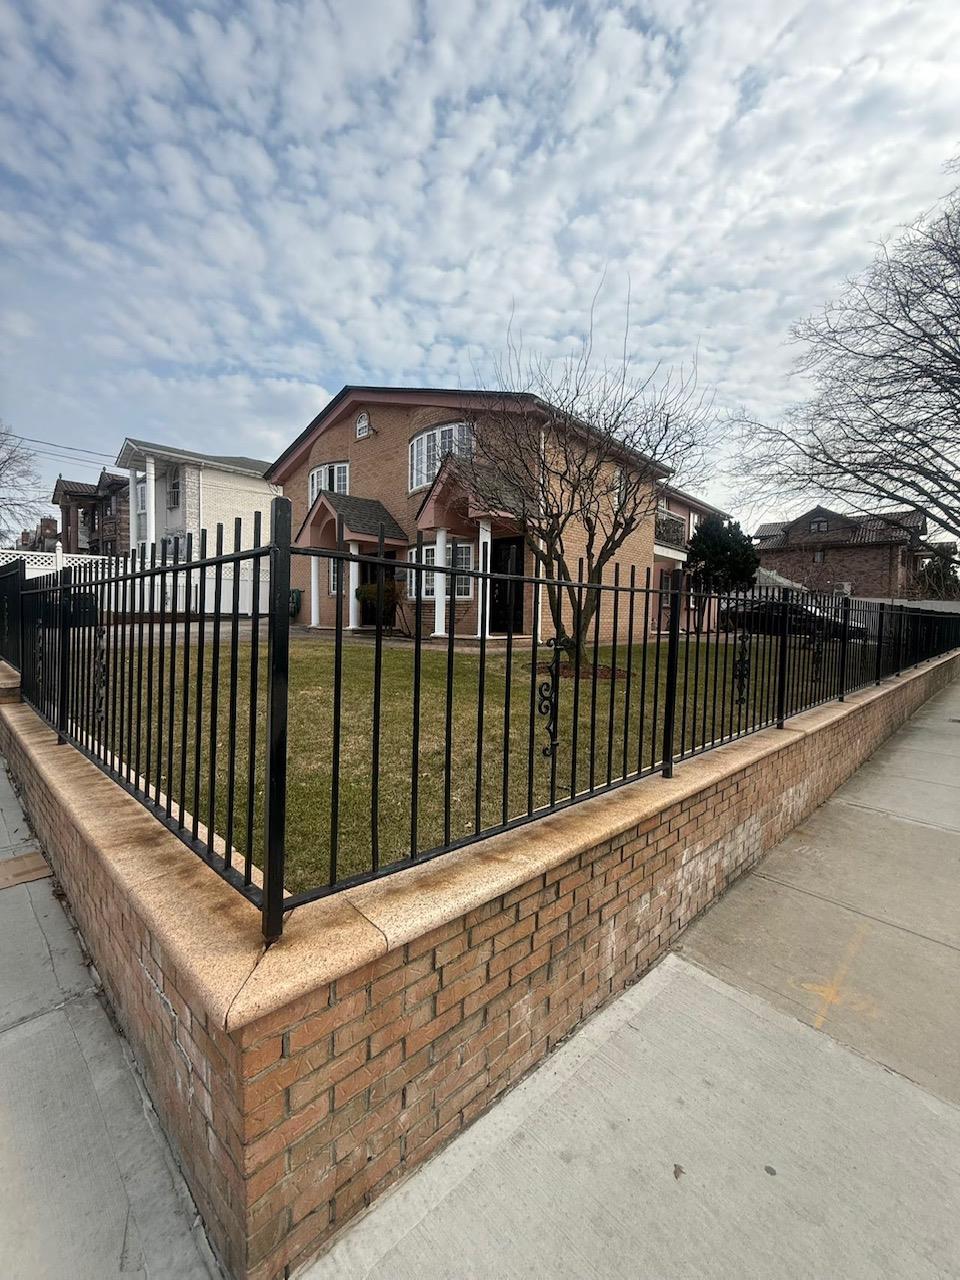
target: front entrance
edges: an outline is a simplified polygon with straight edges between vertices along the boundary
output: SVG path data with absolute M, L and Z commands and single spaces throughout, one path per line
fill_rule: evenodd
M 522 632 L 523 620 L 523 584 L 509 584 L 501 579 L 491 581 L 490 624 L 492 633 Z M 511 569 L 511 555 L 513 572 L 522 575 L 524 562 L 524 538 L 492 539 L 490 569 L 493 574 L 508 574 Z M 511 596 L 512 600 L 512 620 L 511 615 Z
M 362 561 L 359 565 L 360 599 L 360 626 L 375 627 L 377 622 L 377 566 Z M 396 602 L 395 593 L 394 570 L 383 568 L 383 626 L 389 629 L 395 625 Z M 396 560 L 396 552 L 392 550 L 384 550 L 384 558 L 388 560 Z

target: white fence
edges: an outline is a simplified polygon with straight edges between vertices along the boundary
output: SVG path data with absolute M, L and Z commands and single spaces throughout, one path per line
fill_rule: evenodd
M 0 550 L 0 565 L 12 564 L 19 560 L 25 561 L 25 576 L 27 580 L 35 579 L 66 567 L 78 568 L 109 563 L 111 558 L 81 554 L 64 554 L 59 548 L 54 552 Z M 182 572 L 177 574 L 175 609 L 179 614 L 186 610 L 189 598 L 189 610 L 196 615 L 200 606 L 200 570 L 190 573 Z M 247 559 L 239 565 L 239 614 L 248 616 L 252 613 L 254 598 L 254 570 L 251 562 Z M 227 563 L 221 567 L 220 615 L 225 615 L 233 612 L 235 564 Z M 266 611 L 269 591 L 269 559 L 265 556 L 260 558 L 259 573 L 258 612 L 262 617 Z M 205 570 L 204 601 L 204 616 L 212 616 L 215 612 L 216 590 L 216 569 L 209 567 Z M 172 575 L 168 573 L 165 593 L 164 608 L 169 611 L 174 607 Z M 159 590 L 155 590 L 154 611 L 159 611 L 161 604 Z M 146 587 L 145 607 L 149 601 L 149 587 Z M 131 611 L 138 612 L 139 599 Z

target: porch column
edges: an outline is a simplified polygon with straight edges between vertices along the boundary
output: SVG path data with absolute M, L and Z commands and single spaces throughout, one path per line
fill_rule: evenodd
M 446 575 L 434 572 L 435 618 L 433 636 L 438 637 L 446 637 L 446 617 L 445 608 L 446 598 L 445 587 Z M 442 566 L 446 564 L 447 538 L 447 531 L 445 527 L 438 527 L 435 532 L 435 555 L 434 564 Z
M 360 603 L 357 597 L 357 592 L 359 588 L 359 563 L 352 558 L 349 562 L 349 628 L 354 631 L 360 627 Z M 358 556 L 360 551 L 359 541 L 350 541 L 347 546 L 351 556 Z
M 310 557 L 311 567 L 311 627 L 318 627 L 320 623 L 320 557 L 315 555 Z
M 148 555 L 151 547 L 156 544 L 156 484 L 155 461 L 153 457 L 147 456 L 145 460 L 145 474 L 146 540 Z
M 486 582 L 486 608 L 481 615 L 481 604 L 483 597 L 484 582 L 480 579 L 476 579 L 477 587 L 476 591 L 478 619 L 477 632 L 477 638 L 490 635 L 492 585 L 488 578 Z M 486 569 L 490 571 L 492 544 L 490 519 L 480 519 L 479 524 L 479 539 L 477 568 L 483 571 L 485 560 L 485 548 L 486 550 Z
M 137 470 L 131 466 L 128 475 L 129 515 L 128 519 L 129 527 L 129 546 L 131 552 L 135 552 L 137 544 Z

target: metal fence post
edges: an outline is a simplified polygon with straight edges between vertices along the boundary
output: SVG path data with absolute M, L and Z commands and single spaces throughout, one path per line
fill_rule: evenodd
M 792 593 L 791 588 L 784 588 L 781 594 L 781 607 L 777 683 L 777 728 L 784 728 L 786 716 L 786 698 L 788 675 L 789 622 Z
M 850 597 L 845 595 L 842 604 L 842 612 L 839 668 L 838 681 L 839 685 L 838 700 L 843 703 L 845 696 L 849 632 L 849 624 L 851 604 Z
M 875 675 L 875 684 L 878 685 L 881 683 L 883 671 L 883 645 L 884 635 L 885 605 L 881 601 L 878 611 L 878 622 L 876 652 Z
M 271 501 L 270 570 L 268 617 L 268 641 L 267 746 L 265 795 L 265 850 L 262 898 L 262 933 L 267 942 L 275 941 L 282 934 L 285 860 L 288 686 L 289 668 L 291 525 L 291 501 L 279 496 Z
M 904 627 L 904 605 L 900 605 L 898 608 L 895 673 L 898 678 L 901 674 L 902 666 L 903 633 Z
M 663 752 L 663 777 L 668 778 L 673 777 L 674 757 L 674 743 L 678 673 L 681 594 L 683 583 L 683 570 L 675 569 L 671 575 L 666 683 L 664 699 Z
M 68 692 L 70 649 L 71 639 L 72 569 L 67 567 L 60 570 L 59 579 L 59 610 L 58 625 L 59 639 L 57 701 L 57 718 L 58 744 L 65 744 L 69 705 Z

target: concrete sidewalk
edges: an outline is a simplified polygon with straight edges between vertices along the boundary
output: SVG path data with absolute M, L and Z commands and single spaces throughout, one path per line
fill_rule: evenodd
M 684 935 L 682 949 L 591 1021 L 493 1110 L 356 1222 L 307 1273 L 311 1280 L 413 1280 L 622 1277 L 877 1277 L 929 1278 L 960 1275 L 960 1068 L 960 682 L 935 697 L 828 802 Z
M 151 1109 L 125 1054 L 124 1043 L 108 1019 L 70 923 L 54 893 L 50 878 L 0 888 L 0 1275 L 16 1280 L 133 1280 L 206 1280 L 216 1272 L 188 1195 Z M 38 850 L 5 770 L 0 763 L 0 875 L 20 857 Z

